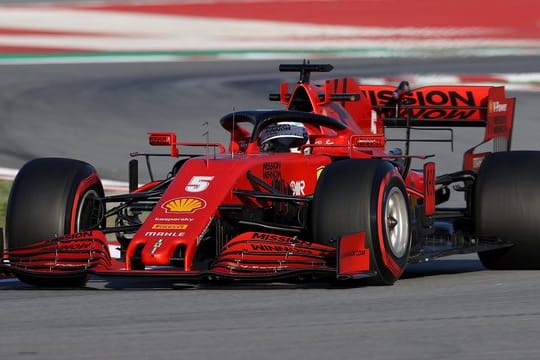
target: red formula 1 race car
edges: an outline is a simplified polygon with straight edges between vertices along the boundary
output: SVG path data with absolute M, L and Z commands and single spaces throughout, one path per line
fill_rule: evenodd
M 167 278 L 174 282 L 197 283 L 211 281 L 289 281 L 361 279 L 368 284 L 391 284 L 401 277 L 407 264 L 458 253 L 478 253 L 483 264 L 490 269 L 540 269 L 540 221 L 540 193 L 538 187 L 540 152 L 510 151 L 515 99 L 505 97 L 504 87 L 476 86 L 429 86 L 413 89 L 404 81 L 397 87 L 358 84 L 353 78 L 332 79 L 316 85 L 310 82 L 310 73 L 331 71 L 331 64 L 281 64 L 280 70 L 301 73 L 297 84 L 282 83 L 278 94 L 270 94 L 270 100 L 280 101 L 286 109 L 242 111 L 226 115 L 219 121 L 230 136 L 228 150 L 222 144 L 179 142 L 173 132 L 149 133 L 150 145 L 166 147 L 173 164 L 168 177 L 139 186 L 138 163 L 135 159 L 130 162 L 130 190 L 127 194 L 106 196 L 96 170 L 89 164 L 72 159 L 38 158 L 25 164 L 14 181 L 8 205 L 6 224 L 6 247 L 1 268 L 26 283 L 42 286 L 83 285 L 90 275 Z M 436 166 L 429 156 L 410 155 L 408 146 L 415 141 L 414 132 L 456 127 L 485 127 L 483 142 L 464 153 L 462 170 L 436 176 Z M 387 128 L 402 128 L 404 149 L 387 149 Z M 462 208 L 441 207 L 457 191 L 466 200 Z M 118 243 L 119 251 L 111 256 L 110 242 Z M 411 169 L 412 160 L 421 162 L 420 170 Z M 137 154 L 149 158 L 156 154 Z

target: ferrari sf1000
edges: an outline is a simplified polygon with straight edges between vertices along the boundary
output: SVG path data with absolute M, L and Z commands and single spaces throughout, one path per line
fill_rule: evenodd
M 284 109 L 236 111 L 221 118 L 220 124 L 231 135 L 229 144 L 178 141 L 175 132 L 149 132 L 149 144 L 166 148 L 171 161 L 169 174 L 139 186 L 138 159 L 130 160 L 129 191 L 124 194 L 105 194 L 95 167 L 81 161 L 62 158 L 37 158 L 22 166 L 13 184 L 7 208 L 6 242 L 1 269 L 27 283 L 42 286 L 83 286 L 90 275 L 166 278 L 176 282 L 195 283 L 217 281 L 344 281 L 358 279 L 368 284 L 391 285 L 402 275 L 407 264 L 459 253 L 478 253 L 482 263 L 489 269 L 540 269 L 540 191 L 538 186 L 540 151 L 510 151 L 515 99 L 506 97 L 504 87 L 480 86 L 427 86 L 413 89 L 405 80 L 398 87 L 359 84 L 354 78 L 335 78 L 317 84 L 310 82 L 310 73 L 332 71 L 331 64 L 281 64 L 280 70 L 301 74 L 296 84 L 282 83 L 278 93 L 270 94 L 270 100 L 281 102 Z M 414 134 L 456 127 L 480 127 L 486 129 L 481 143 L 464 152 L 462 167 L 453 172 L 438 175 L 432 156 L 410 154 L 410 144 L 420 141 L 453 141 L 453 137 L 418 139 Z M 465 199 L 463 207 L 444 207 L 454 193 Z M 391 139 L 387 134 L 390 128 L 401 128 L 402 139 Z M 394 140 L 401 140 L 402 149 L 388 146 Z M 142 153 L 147 160 L 158 153 Z M 410 164 L 420 162 L 417 170 Z

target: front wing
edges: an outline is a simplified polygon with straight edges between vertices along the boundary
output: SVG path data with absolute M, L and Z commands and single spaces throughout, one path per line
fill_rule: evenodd
M 365 236 L 363 232 L 342 236 L 335 247 L 300 240 L 296 238 L 268 233 L 249 232 L 241 234 L 229 241 L 207 269 L 185 269 L 178 267 L 146 267 L 142 269 L 128 269 L 124 260 L 111 257 L 108 240 L 101 231 L 86 231 L 36 243 L 22 248 L 5 251 L 0 266 L 0 275 L 13 275 L 24 281 L 43 285 L 72 280 L 78 283 L 92 275 L 103 277 L 150 278 L 162 278 L 173 282 L 196 283 L 218 281 L 259 282 L 326 280 L 344 280 L 369 278 L 377 275 L 371 252 L 364 243 Z M 496 238 L 485 238 L 475 237 L 467 240 L 455 236 L 451 242 L 448 238 L 437 239 L 432 237 L 430 241 L 425 241 L 421 251 L 409 257 L 409 262 L 419 262 L 443 256 L 483 251 L 513 246 Z
M 369 251 L 364 248 L 351 247 L 351 241 L 343 241 L 344 246 L 333 247 L 299 240 L 297 238 L 265 233 L 256 233 L 250 232 L 239 235 L 227 243 L 220 254 L 207 270 L 188 270 L 176 267 L 149 267 L 140 270 L 128 269 L 122 259 L 111 258 L 108 241 L 101 231 L 86 231 L 33 244 L 22 248 L 6 251 L 0 268 L 0 272 L 14 275 L 21 279 L 32 279 L 34 283 L 46 284 L 49 279 L 53 283 L 57 280 L 81 279 L 93 275 L 102 277 L 161 278 L 176 282 L 197 283 L 216 281 L 255 282 L 292 281 L 303 281 L 329 279 L 358 279 L 371 277 L 377 274 L 369 267 Z

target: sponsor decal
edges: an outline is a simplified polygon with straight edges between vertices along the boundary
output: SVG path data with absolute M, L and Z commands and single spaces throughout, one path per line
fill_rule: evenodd
M 155 255 L 154 254 L 162 244 L 163 243 L 163 239 L 160 239 L 156 241 L 153 246 L 151 251 L 151 255 Z
M 152 229 L 164 230 L 183 230 L 187 229 L 188 225 L 186 224 L 153 224 L 152 227 Z
M 81 249 L 87 249 L 85 243 L 92 243 L 93 239 L 81 238 L 84 237 L 79 234 L 88 234 L 88 236 L 92 236 L 92 232 L 86 232 L 82 233 L 70 234 L 54 238 L 43 241 L 43 249 L 47 251 L 51 249 L 55 251 L 62 250 L 71 250 L 72 244 L 75 244 L 73 249 L 77 250 Z M 73 236 L 78 237 L 73 240 Z
M 331 139 L 324 139 L 324 142 L 323 139 L 319 139 L 315 141 L 316 146 L 317 145 L 333 145 L 335 144 L 333 140 Z
M 185 234 L 185 232 L 165 231 L 147 231 L 145 234 L 146 237 L 183 237 Z
M 157 146 L 161 146 L 170 145 L 171 143 L 171 138 L 169 134 L 152 134 L 151 139 L 151 145 Z
M 460 106 L 476 106 L 473 91 L 466 91 L 465 93 L 461 93 L 452 90 L 448 91 L 443 91 L 434 89 L 436 90 L 424 91 L 413 91 L 410 97 L 406 97 L 411 101 L 411 105 L 430 106 L 439 106 L 443 105 Z M 389 90 L 374 91 L 370 90 L 367 95 L 372 104 L 383 105 L 393 102 L 393 91 Z
M 193 213 L 198 210 L 206 208 L 206 203 L 203 199 L 192 197 L 179 197 L 181 198 L 176 198 L 166 202 L 160 206 L 164 209 L 166 213 Z
M 280 192 L 287 192 L 287 185 L 282 178 L 281 170 L 281 163 L 277 162 L 264 162 L 262 172 L 263 179 L 267 180 L 271 180 L 270 185 Z
M 278 162 L 264 162 L 263 165 L 263 179 L 274 179 L 281 178 L 281 164 Z
M 84 231 L 82 232 L 81 232 L 70 234 L 65 235 L 54 239 L 55 241 L 60 240 L 74 240 L 78 239 L 91 237 L 93 236 L 93 232 L 91 231 Z
M 260 233 L 256 232 L 252 234 L 252 239 L 257 240 L 273 241 L 280 242 L 291 242 L 295 239 L 294 238 L 282 235 L 271 234 L 265 233 Z
M 164 222 L 192 222 L 196 219 L 193 218 L 185 217 L 164 218 L 162 217 L 158 217 L 154 218 L 155 221 Z
M 292 195 L 295 196 L 305 196 L 304 190 L 306 185 L 304 180 L 300 180 L 294 181 L 295 180 L 291 181 L 289 185 L 291 190 L 292 190 Z
M 193 176 L 192 178 L 186 186 L 185 189 L 188 192 L 202 192 L 208 188 L 210 184 L 210 183 L 214 178 L 214 176 Z
M 291 253 L 312 254 L 313 252 L 308 249 L 305 249 L 292 246 L 275 245 L 267 244 L 250 244 L 250 246 L 253 251 L 268 252 Z
M 304 241 L 299 240 L 295 237 L 290 237 L 282 235 L 271 234 L 265 233 L 258 233 L 256 232 L 252 234 L 252 240 L 258 240 L 270 242 L 276 242 L 281 244 L 250 244 L 251 250 L 255 251 L 268 252 L 277 252 L 296 253 L 311 254 L 315 252 L 310 249 L 300 248 L 297 246 L 309 246 L 309 243 Z
M 474 157 L 472 161 L 473 161 L 473 168 L 475 169 L 479 169 L 485 157 L 483 156 L 479 156 L 481 157 Z
M 467 107 L 475 107 L 480 105 L 475 102 L 473 91 L 460 92 L 454 91 L 429 90 L 431 91 L 413 91 L 411 95 L 407 97 L 408 104 L 427 108 L 413 109 L 401 109 L 398 115 L 401 116 L 411 115 L 412 117 L 426 119 L 467 119 L 473 117 L 478 110 L 474 109 L 434 109 L 429 107 L 438 106 Z M 378 91 L 370 90 L 363 93 L 370 101 L 375 106 L 393 105 L 395 103 L 392 95 L 394 91 L 388 90 L 382 90 Z M 395 115 L 391 109 L 393 117 Z
M 72 241 L 66 242 L 62 242 L 58 243 L 57 248 L 59 250 L 90 250 L 94 248 L 92 239 L 88 239 L 86 240 Z
M 280 243 L 282 246 L 284 242 L 287 244 L 283 246 L 289 246 L 293 247 L 300 246 L 309 246 L 312 244 L 306 241 L 300 240 L 296 237 L 291 237 L 283 235 L 272 234 L 266 233 L 262 233 L 254 232 L 251 236 L 251 240 L 255 240 L 255 241 L 259 240 L 267 242 L 273 242 Z
M 341 254 L 341 256 L 344 260 L 344 258 L 353 257 L 362 256 L 366 255 L 367 251 L 367 249 L 357 249 L 359 250 L 355 250 L 347 251 Z
M 488 105 L 488 108 L 489 112 L 497 113 L 498 112 L 506 112 L 507 110 L 508 104 L 500 103 L 499 101 L 495 101 L 491 102 L 491 100 Z
M 377 132 L 377 121 L 378 115 L 376 111 L 375 110 L 371 110 L 371 132 L 372 134 L 376 134 Z
M 45 246 L 51 246 L 56 248 L 56 250 L 89 250 L 96 249 L 97 243 L 95 242 L 95 238 L 92 231 L 85 231 L 76 233 L 69 234 L 49 240 L 44 242 Z
M 370 269 L 370 254 L 369 250 L 365 245 L 365 238 L 366 234 L 363 232 L 361 233 L 353 234 L 342 236 L 338 245 L 338 262 L 337 266 L 338 270 L 338 274 L 356 274 L 371 270 Z
M 317 168 L 316 171 L 316 177 L 318 180 L 320 176 L 325 167 L 326 166 L 321 166 Z

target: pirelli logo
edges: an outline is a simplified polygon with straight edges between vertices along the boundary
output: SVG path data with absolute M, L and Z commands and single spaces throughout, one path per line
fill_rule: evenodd
M 157 223 L 159 224 L 154 224 L 152 225 L 152 229 L 165 230 L 183 230 L 187 229 L 188 225 L 186 224 L 161 224 Z

